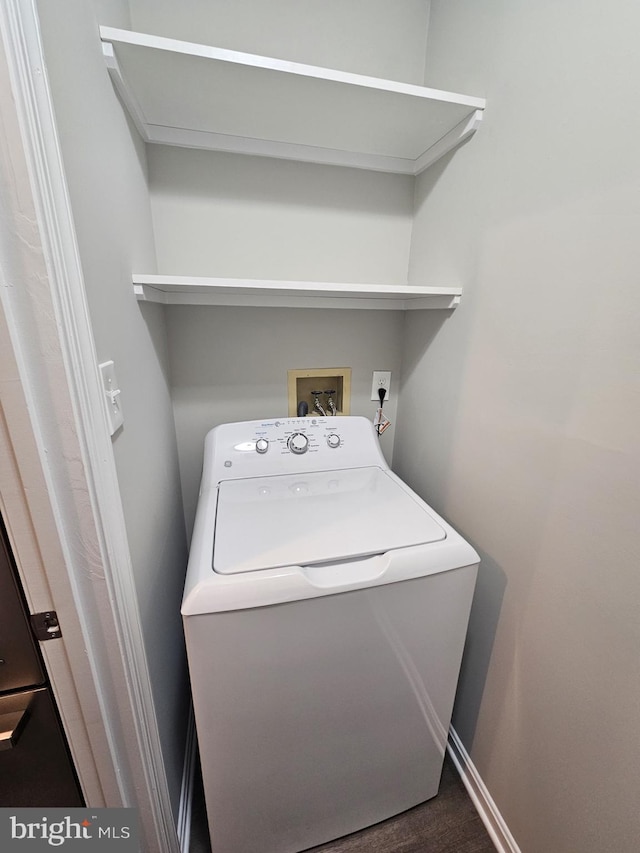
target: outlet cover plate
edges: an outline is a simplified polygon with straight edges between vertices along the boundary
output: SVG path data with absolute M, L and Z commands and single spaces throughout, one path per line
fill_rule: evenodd
M 372 384 L 371 399 L 373 401 L 379 402 L 379 394 L 378 390 L 381 386 L 385 388 L 385 393 L 384 400 L 388 400 L 390 392 L 391 371 L 374 371 L 373 374 Z

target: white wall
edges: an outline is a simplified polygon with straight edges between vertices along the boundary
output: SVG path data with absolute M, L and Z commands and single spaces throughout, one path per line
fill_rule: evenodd
M 179 39 L 381 77 L 416 83 L 422 82 L 430 0 L 276 0 L 165 0 L 130 0 L 133 29 Z
M 151 200 L 159 273 L 342 282 L 407 283 L 413 209 L 413 178 L 196 150 L 148 147 Z M 167 312 L 171 359 L 171 379 L 187 527 L 191 527 L 199 484 L 204 434 L 217 423 L 286 414 L 287 369 L 348 366 L 353 369 L 351 413 L 373 417 L 376 405 L 369 400 L 372 370 L 388 369 L 398 375 L 402 316 L 384 312 L 170 308 Z M 267 4 L 255 0 L 175 3 L 132 0 L 132 25 L 158 34 L 377 75 L 422 82 L 429 8 L 427 0 L 406 0 L 396 3 L 345 0 L 314 3 L 284 0 Z M 394 426 L 383 435 L 383 452 L 391 456 Z M 384 412 L 395 422 L 396 390 Z
M 347 282 L 400 283 L 407 281 L 412 218 L 413 178 L 212 152 L 150 146 L 148 154 L 152 210 L 160 273 Z M 395 313 L 355 310 L 167 308 L 172 390 L 187 529 L 191 529 L 200 479 L 203 442 L 206 432 L 218 423 L 287 415 L 287 369 L 352 367 L 351 413 L 374 417 L 376 404 L 370 401 L 372 370 L 389 370 L 399 375 L 402 317 Z M 382 449 L 390 459 L 395 423 L 383 435 Z M 394 388 L 385 412 L 394 423 L 397 396 Z
M 287 415 L 287 369 L 348 366 L 352 368 L 351 413 L 373 418 L 377 404 L 370 401 L 372 369 L 390 369 L 395 377 L 399 376 L 403 321 L 401 313 L 384 311 L 232 308 L 207 308 L 174 306 L 169 309 L 168 331 L 171 356 L 171 376 L 187 528 L 191 531 L 201 474 L 203 441 L 207 431 L 219 423 Z M 393 425 L 381 436 L 381 449 L 390 458 L 393 439 Z M 392 398 L 384 411 L 394 422 L 396 396 L 392 385 Z
M 151 199 L 159 269 L 162 274 L 204 275 L 275 279 L 377 283 L 407 283 L 413 209 L 413 179 L 409 177 L 230 154 L 153 145 L 148 150 Z
M 426 76 L 430 84 L 488 97 L 485 125 L 471 142 L 423 175 L 418 182 L 410 274 L 415 282 L 426 276 L 460 279 L 466 285 L 461 307 L 438 329 L 434 316 L 408 316 L 403 382 L 395 444 L 396 468 L 474 543 L 483 556 L 454 723 L 523 853 L 633 853 L 640 837 L 638 709 L 640 705 L 640 592 L 638 519 L 640 508 L 640 286 L 640 183 L 638 90 L 640 7 L 635 1 L 589 2 L 433 0 Z
M 161 307 L 148 305 L 141 311 L 133 296 L 130 271 L 138 266 L 154 270 L 155 256 L 148 195 L 144 146 L 129 125 L 116 97 L 103 60 L 97 28 L 99 23 L 127 27 L 128 17 L 123 2 L 102 0 L 96 5 L 78 0 L 65 0 L 61 3 L 38 3 L 47 64 L 82 263 L 97 352 L 100 361 L 114 358 L 125 418 L 124 428 L 113 439 L 113 451 L 117 468 L 160 733 L 173 805 L 177 809 L 180 788 L 188 695 L 179 610 L 186 559 L 186 551 L 174 427 L 169 391 L 165 325 Z

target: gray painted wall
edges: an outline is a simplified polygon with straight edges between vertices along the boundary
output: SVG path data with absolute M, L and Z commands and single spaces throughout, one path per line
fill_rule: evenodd
M 429 11 L 429 0 L 286 0 L 135 0 L 131 0 L 132 28 L 158 35 L 225 48 L 407 82 L 422 83 Z
M 151 146 L 148 151 L 151 201 L 159 273 L 346 282 L 403 283 L 407 281 L 413 210 L 413 178 L 196 150 Z M 402 315 L 388 312 L 190 308 L 167 308 L 172 388 L 187 528 L 191 530 L 200 480 L 203 436 L 217 423 L 287 414 L 287 369 L 348 366 L 353 369 L 351 412 L 373 418 L 376 404 L 369 400 L 372 370 L 392 370 L 392 384 L 399 372 L 402 331 Z M 387 4 L 358 2 L 316 4 L 281 2 L 267 5 L 258 2 L 170 5 L 135 1 L 133 25 L 163 34 L 322 63 L 385 76 L 387 72 L 422 80 L 429 3 L 409 2 L 394 10 Z M 390 459 L 395 423 L 382 438 L 383 450 Z M 396 391 L 384 411 L 395 422 Z
M 413 210 L 413 179 L 409 177 L 223 153 L 154 145 L 148 147 L 150 190 L 159 272 L 166 274 L 201 275 L 296 280 L 403 284 L 407 281 Z
M 187 528 L 191 531 L 201 476 L 203 443 L 206 432 L 219 423 L 267 417 L 281 417 L 287 414 L 287 369 L 348 366 L 352 368 L 351 413 L 373 418 L 377 404 L 370 401 L 372 368 L 392 370 L 392 398 L 384 411 L 395 422 L 396 395 L 393 388 L 394 377 L 399 377 L 403 322 L 402 313 L 384 311 L 233 308 L 210 308 L 174 306 L 169 309 L 168 330 L 171 355 L 171 378 Z M 389 459 L 393 442 L 393 425 L 381 436 L 381 448 Z
M 403 352 L 403 382 L 395 441 L 395 468 L 480 549 L 483 559 L 454 723 L 525 853 L 635 851 L 640 825 L 637 817 L 638 599 L 638 292 L 638 112 L 634 108 L 640 60 L 635 41 L 640 14 L 632 0 L 609 3 L 433 0 L 425 83 L 488 97 L 486 124 L 471 142 L 424 174 L 417 182 L 410 274 L 413 283 L 457 279 L 466 283 L 462 306 L 450 316 L 421 311 L 406 318 L 378 313 L 178 308 L 163 309 L 134 303 L 129 272 L 153 270 L 154 252 L 146 184 L 146 153 L 127 125 L 102 65 L 92 4 L 69 0 L 62 4 L 39 3 L 99 357 L 114 358 L 123 391 L 125 427 L 114 443 L 144 626 L 174 798 L 182 749 L 179 623 L 177 617 L 184 561 L 176 451 L 168 388 L 173 390 L 187 518 L 193 510 L 204 431 L 217 422 L 282 412 L 287 367 L 353 365 L 356 411 L 368 412 L 369 369 L 397 369 Z M 408 262 L 412 189 L 406 180 L 288 164 L 209 154 L 151 149 L 153 213 L 162 272 L 386 281 Z M 135 0 L 132 25 L 159 33 L 401 79 L 422 80 L 429 3 L 368 3 L 183 3 Z M 104 1 L 101 22 L 126 26 L 123 4 Z M 233 169 L 233 191 L 223 172 Z
M 151 146 L 148 151 L 151 199 L 160 273 L 171 274 L 382 283 L 407 281 L 413 202 L 413 178 L 209 152 Z M 167 311 L 172 390 L 187 529 L 191 531 L 200 479 L 204 435 L 218 423 L 287 415 L 287 369 L 352 367 L 351 413 L 373 418 L 376 406 L 370 400 L 372 370 L 390 370 L 399 379 L 402 319 L 401 313 L 352 310 L 217 308 L 168 306 Z M 382 448 L 390 459 L 395 423 L 383 435 Z M 394 423 L 397 398 L 394 385 L 385 413 Z
M 638 108 L 640 6 L 632 0 L 544 2 L 433 0 L 426 76 L 428 84 L 488 97 L 486 124 L 472 141 L 418 179 L 410 272 L 413 282 L 429 275 L 458 278 L 466 284 L 461 307 L 443 324 L 433 315 L 409 315 L 394 456 L 398 471 L 474 543 L 483 557 L 454 724 L 522 850 L 528 853 L 633 853 L 640 837 L 638 710 L 640 706 L 640 592 L 638 519 L 640 507 L 640 288 Z
M 413 178 L 212 152 L 150 146 L 148 151 L 151 199 L 160 273 L 347 282 L 400 283 L 407 281 L 413 207 Z M 372 370 L 390 370 L 399 379 L 402 314 L 360 310 L 187 308 L 175 306 L 167 308 L 172 390 L 187 529 L 191 530 L 200 480 L 203 442 L 206 432 L 218 423 L 287 415 L 287 369 L 352 367 L 351 413 L 374 418 L 376 404 L 370 401 Z M 382 438 L 383 451 L 391 458 L 397 397 L 395 386 L 385 412 L 393 423 Z
M 174 808 L 178 803 L 187 698 L 179 610 L 186 554 L 177 449 L 170 386 L 173 381 L 188 518 L 195 499 L 204 432 L 217 422 L 284 412 L 287 367 L 347 365 L 354 367 L 352 412 L 373 415 L 373 404 L 366 399 L 371 369 L 399 370 L 400 320 L 399 315 L 269 310 L 267 323 L 252 311 L 171 309 L 135 303 L 130 272 L 156 270 L 155 243 L 160 247 L 160 272 L 244 275 L 383 282 L 407 279 L 413 191 L 409 179 L 359 173 L 244 159 L 239 168 L 231 155 L 151 150 L 154 191 L 155 236 L 150 215 L 146 149 L 127 120 L 110 84 L 100 49 L 97 25 L 132 26 L 158 33 L 413 81 L 422 79 L 429 5 L 427 0 L 401 0 L 401 6 L 352 0 L 315 5 L 285 2 L 148 3 L 144 0 L 67 0 L 57 4 L 39 2 L 39 13 L 98 357 L 115 361 L 126 423 L 113 444 L 161 736 Z M 384 446 L 390 454 L 393 429 L 385 433 Z M 273 359 L 273 341 L 283 342 Z M 250 389 L 244 399 L 236 388 Z
M 186 550 L 175 435 L 168 380 L 168 364 L 164 316 L 160 306 L 145 306 L 142 312 L 132 293 L 131 270 L 139 266 L 154 270 L 155 255 L 148 194 L 144 145 L 127 123 L 108 76 L 102 54 L 97 28 L 99 23 L 128 26 L 126 7 L 120 2 L 87 3 L 82 0 L 66 0 L 62 3 L 40 2 L 38 6 L 48 70 L 81 257 L 94 336 L 99 360 L 114 359 L 121 391 L 125 425 L 114 437 L 113 449 L 125 515 L 140 612 L 172 802 L 177 812 L 181 780 L 188 695 L 179 609 L 186 561 Z

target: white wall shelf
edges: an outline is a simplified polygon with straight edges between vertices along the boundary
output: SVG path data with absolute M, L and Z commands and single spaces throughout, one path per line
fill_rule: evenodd
M 350 284 L 289 281 L 282 281 L 134 274 L 133 279 L 134 291 L 138 300 L 169 305 L 214 305 L 293 308 L 297 307 L 318 308 L 345 308 L 391 310 L 452 309 L 459 305 L 462 289 L 454 287 L 427 287 L 399 285 Z
M 146 142 L 226 151 L 405 174 L 418 174 L 477 130 L 485 105 L 484 99 L 409 84 L 108 27 L 100 27 L 104 55 L 114 84 L 139 131 Z

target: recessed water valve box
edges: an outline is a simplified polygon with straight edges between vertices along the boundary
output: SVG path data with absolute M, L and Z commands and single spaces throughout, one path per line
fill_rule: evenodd
M 297 417 L 300 403 L 305 403 L 308 408 L 307 416 L 322 416 L 323 411 L 329 416 L 334 414 L 341 415 L 350 415 L 351 377 L 351 368 L 318 368 L 314 369 L 288 370 L 288 417 Z

